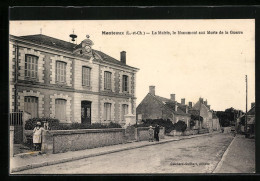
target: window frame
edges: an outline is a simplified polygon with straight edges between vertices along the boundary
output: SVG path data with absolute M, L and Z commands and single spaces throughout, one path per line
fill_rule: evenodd
M 124 120 L 125 122 L 124 116 L 128 114 L 129 105 L 127 104 L 122 104 L 122 112 L 121 110 L 122 118 L 121 116 L 123 122 Z M 125 112 L 125 110 L 126 110 L 126 111 Z M 123 115 L 123 113 L 124 113 L 124 114 Z
M 58 118 L 56 114 L 57 109 L 56 104 L 57 106 L 57 101 L 61 101 L 61 100 L 65 102 L 65 104 L 63 104 L 65 107 L 65 113 L 67 110 L 66 111 L 67 105 L 67 100 L 62 98 L 56 98 L 55 101 L 55 118 L 59 119 L 61 121 L 65 121 L 66 119 L 66 114 L 64 115 L 64 119 L 62 118 Z
M 104 90 L 112 90 L 112 72 L 108 71 L 104 71 Z
M 123 75 L 122 78 L 122 92 L 129 92 L 129 76 L 127 75 Z
M 38 77 L 38 67 L 39 57 L 31 54 L 25 54 L 24 67 L 24 74 L 25 72 L 24 76 L 29 79 L 37 79 Z M 27 60 L 29 60 L 28 57 L 31 57 L 30 62 Z M 34 75 L 32 78 L 32 74 Z M 34 59 L 34 64 L 33 62 Z
M 90 87 L 91 85 L 91 67 L 86 66 L 82 66 L 82 86 Z M 88 70 L 88 74 L 86 75 L 85 74 L 84 70 Z M 86 79 L 87 75 L 89 77 Z M 86 83 L 87 80 L 87 85 Z
M 55 71 L 55 79 L 57 83 L 60 83 L 65 84 L 66 82 L 66 77 L 67 73 L 66 70 L 67 66 L 67 62 L 62 61 L 58 60 L 56 60 Z M 64 65 L 64 69 L 60 69 L 63 67 L 60 67 L 62 65 Z M 61 80 L 61 76 L 63 77 L 63 80 Z M 61 71 L 62 73 L 63 71 L 63 75 L 61 75 Z M 59 66 L 58 68 L 58 63 L 59 65 Z M 59 71 L 59 75 L 58 73 Z
M 112 103 L 106 102 L 104 104 L 104 114 L 103 112 L 104 118 L 103 117 L 104 121 L 113 121 L 111 120 L 112 118 Z M 109 109 L 111 110 L 107 111 L 109 107 Z M 108 114 L 109 112 L 110 114 L 111 115 Z M 109 118 L 111 119 L 108 119 Z
M 25 111 L 29 113 L 30 113 L 32 118 L 38 118 L 39 116 L 39 98 L 35 96 L 29 96 L 31 95 L 27 96 L 24 96 L 24 112 L 26 108 L 27 107 L 28 110 L 28 105 L 26 106 L 26 103 L 36 103 L 37 104 L 36 111 L 36 117 L 33 117 L 32 113 L 28 111 Z M 35 101 L 32 101 L 33 100 Z

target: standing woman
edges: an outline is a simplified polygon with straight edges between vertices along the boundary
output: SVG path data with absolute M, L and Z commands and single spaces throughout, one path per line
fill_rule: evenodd
M 159 141 L 159 134 L 160 128 L 158 124 L 155 126 L 154 132 L 154 136 L 156 141 Z
M 44 129 L 41 127 L 41 122 L 37 122 L 37 124 L 33 131 L 33 142 L 35 151 L 40 151 L 41 149 L 42 137 L 42 133 Z

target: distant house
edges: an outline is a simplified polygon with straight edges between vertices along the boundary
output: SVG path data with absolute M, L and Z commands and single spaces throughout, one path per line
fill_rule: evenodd
M 172 121 L 173 123 L 177 123 L 180 120 L 184 121 L 187 125 L 189 128 L 190 122 L 190 115 L 188 112 L 188 107 L 185 103 L 185 99 L 182 99 L 182 103 L 178 103 L 175 99 L 175 94 L 170 94 L 170 99 L 159 96 L 155 94 L 155 86 L 150 86 L 149 88 L 149 92 L 137 107 L 136 111 L 137 115 L 138 118 L 143 120 L 152 119 L 168 119 Z
M 247 124 L 248 128 L 247 128 L 249 133 L 251 134 L 255 134 L 255 103 L 251 103 L 251 108 L 247 113 Z M 242 115 L 237 119 L 238 125 L 239 128 L 238 128 L 240 132 L 244 132 L 245 118 L 245 114 Z
M 219 119 L 217 116 L 215 111 L 213 111 L 212 114 L 212 128 L 215 132 L 215 130 L 220 130 L 220 126 Z
M 189 109 L 189 113 L 192 115 L 196 116 L 200 116 L 204 119 L 196 123 L 197 127 L 202 128 L 207 128 L 211 130 L 218 130 L 220 126 L 219 125 L 219 120 L 214 112 L 210 109 L 210 105 L 208 105 L 207 100 L 205 101 L 203 101 L 203 98 L 199 98 L 199 100 L 193 107 Z

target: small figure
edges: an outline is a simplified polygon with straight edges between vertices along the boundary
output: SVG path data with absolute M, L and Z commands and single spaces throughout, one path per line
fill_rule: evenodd
M 33 142 L 35 151 L 41 151 L 42 135 L 42 131 L 43 133 L 44 128 L 41 127 L 41 122 L 37 122 L 37 124 L 33 131 Z
M 155 126 L 154 132 L 154 136 L 155 140 L 159 142 L 159 134 L 160 128 L 158 124 Z
M 153 142 L 153 130 L 152 126 L 150 126 L 148 131 L 149 133 L 149 142 Z

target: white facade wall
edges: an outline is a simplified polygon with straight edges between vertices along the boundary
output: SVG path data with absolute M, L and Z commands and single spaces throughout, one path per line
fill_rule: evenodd
M 75 59 L 74 76 L 74 81 L 75 79 L 74 85 L 76 90 L 87 90 L 95 92 L 98 92 L 99 90 L 99 65 L 91 63 L 93 62 L 91 61 L 92 62 L 83 61 Z M 82 83 L 82 68 L 83 66 L 91 68 L 90 85 L 90 87 L 83 86 Z
M 81 122 L 81 101 L 90 101 L 91 103 L 91 123 L 95 123 L 100 122 L 100 120 L 98 116 L 99 112 L 98 99 L 98 95 L 89 94 L 81 93 L 74 93 L 74 122 L 82 123 Z

